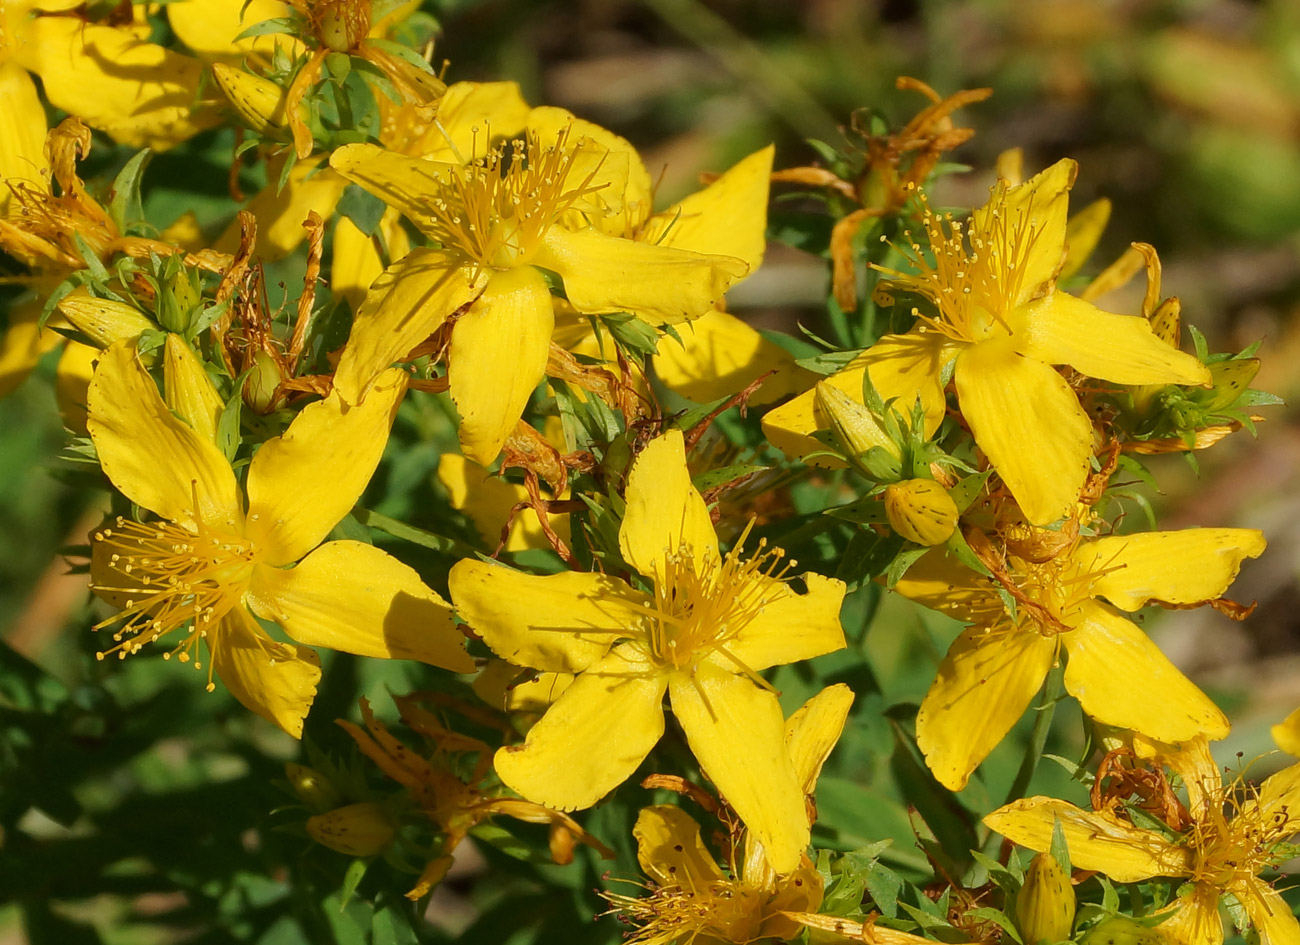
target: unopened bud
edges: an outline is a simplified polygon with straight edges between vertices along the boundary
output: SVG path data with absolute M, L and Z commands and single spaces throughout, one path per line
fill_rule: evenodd
M 224 404 L 197 355 L 178 334 L 167 333 L 164 361 L 164 399 L 169 409 L 185 420 L 202 438 L 214 444 L 218 443 L 218 427 Z
M 326 0 L 317 6 L 316 36 L 323 45 L 334 52 L 343 53 L 351 51 L 366 37 L 371 25 L 371 5 L 369 0 Z
M 274 358 L 262 349 L 255 354 L 253 367 L 246 378 L 243 390 L 243 400 L 251 409 L 260 414 L 268 414 L 284 405 L 284 397 L 277 393 L 283 377 L 281 370 Z
M 212 68 L 216 83 L 231 105 L 249 127 L 260 135 L 278 140 L 289 140 L 285 113 L 287 89 L 269 80 L 217 62 Z
M 960 512 L 946 489 L 934 480 L 924 479 L 912 479 L 889 485 L 884 491 L 884 504 L 887 518 L 893 530 L 907 540 L 926 547 L 945 543 L 956 528 Z
M 816 386 L 813 405 L 834 434 L 835 439 L 847 458 L 873 478 L 886 479 L 897 477 L 900 468 L 901 450 L 886 432 L 875 415 L 865 406 L 831 383 L 823 381 Z
M 1168 945 L 1169 940 L 1165 933 L 1157 926 L 1146 926 L 1126 916 L 1116 916 L 1099 923 L 1087 932 L 1081 940 L 1080 945 Z
M 106 348 L 118 340 L 135 340 L 145 331 L 156 330 L 157 326 L 142 312 L 129 304 L 113 300 L 93 297 L 84 291 L 77 291 L 62 299 L 58 304 L 58 309 L 76 329 L 84 333 L 97 347 Z
M 338 852 L 359 857 L 372 856 L 382 851 L 394 840 L 396 827 L 382 806 L 373 802 L 361 802 L 340 808 L 309 818 L 306 824 L 307 833 L 317 842 Z
M 315 811 L 322 813 L 336 808 L 342 799 L 339 793 L 321 773 L 310 767 L 295 763 L 286 763 L 285 772 L 290 785 L 303 804 Z
M 195 284 L 193 274 L 185 266 L 178 266 L 164 281 L 157 300 L 157 313 L 159 322 L 169 331 L 183 333 L 189 329 L 191 317 L 200 300 L 199 290 Z
M 1072 931 L 1076 908 L 1076 897 L 1068 875 L 1054 856 L 1049 853 L 1039 853 L 1032 860 L 1026 873 L 1024 884 L 1016 900 L 1016 921 L 1026 945 L 1048 945 L 1068 939 Z

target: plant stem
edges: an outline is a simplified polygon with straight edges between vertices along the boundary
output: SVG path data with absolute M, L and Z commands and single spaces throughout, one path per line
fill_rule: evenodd
M 1063 690 L 1064 664 L 1059 650 L 1055 663 L 1048 673 L 1041 698 L 1036 709 L 1036 716 L 1024 758 L 1004 804 L 1009 803 L 1024 796 L 1042 755 L 1053 718 L 1056 705 L 1060 700 Z

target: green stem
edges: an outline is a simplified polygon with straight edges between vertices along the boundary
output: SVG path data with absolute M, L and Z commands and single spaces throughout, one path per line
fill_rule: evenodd
M 1048 673 L 1042 696 L 1036 710 L 1036 715 L 1025 756 L 1004 804 L 1009 803 L 1023 797 L 1042 756 L 1056 706 L 1063 694 L 1064 663 L 1058 650 L 1057 660 Z

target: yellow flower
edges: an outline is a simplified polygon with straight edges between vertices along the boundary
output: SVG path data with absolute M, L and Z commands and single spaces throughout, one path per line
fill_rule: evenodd
M 216 673 L 241 703 L 298 737 L 321 671 L 313 651 L 269 638 L 254 617 L 278 623 L 295 641 L 373 657 L 416 659 L 459 672 L 474 668 L 446 603 L 422 583 L 414 571 L 373 546 L 354 541 L 321 542 L 358 499 L 379 460 L 404 383 L 398 371 L 380 378 L 366 404 L 347 408 L 336 395 L 304 408 L 284 434 L 261 445 L 248 468 L 246 499 L 227 460 L 214 444 L 172 413 L 130 345 L 122 342 L 105 350 L 88 391 L 89 430 L 106 475 L 130 500 L 159 517 L 146 523 L 121 519 L 94 534 L 91 563 L 92 589 L 123 612 L 99 626 L 122 622 L 113 635 L 120 658 L 179 629 L 183 635 L 172 652 L 188 662 L 202 639 L 209 652 L 208 680 Z
M 977 443 L 1032 523 L 1043 525 L 1061 518 L 1080 494 L 1093 456 L 1093 427 L 1076 394 L 1053 365 L 1068 365 L 1082 374 L 1120 384 L 1206 384 L 1210 372 L 1192 356 L 1171 349 L 1154 334 L 1147 319 L 1109 313 L 1055 288 L 1066 254 L 1067 201 L 1077 166 L 1064 160 L 1014 188 L 999 180 L 988 205 L 974 211 L 968 224 L 924 212 L 931 264 L 920 246 L 913 246 L 912 261 L 919 274 L 885 270 L 894 280 L 886 285 L 928 298 L 935 313 L 917 312 L 921 324 L 906 336 L 886 335 L 854 369 L 872 365 L 872 380 L 885 398 L 901 396 L 900 410 L 919 397 L 935 427 L 942 418 L 945 367 L 952 362 L 952 382 L 963 417 Z M 897 346 L 895 351 L 877 351 L 881 345 Z M 809 433 L 795 425 L 793 433 Z
M 603 574 L 569 572 L 548 576 L 527 575 L 481 561 L 462 560 L 451 570 L 450 587 L 457 610 L 499 656 L 543 672 L 572 672 L 578 676 L 527 735 L 524 745 L 502 748 L 495 757 L 501 779 L 524 796 L 561 810 L 588 807 L 630 776 L 663 734 L 665 691 L 696 759 L 766 850 L 774 870 L 789 871 L 797 864 L 809 837 L 802 792 L 784 743 L 782 714 L 776 696 L 758 674 L 762 669 L 831 652 L 845 645 L 838 617 L 844 583 L 809 573 L 803 577 L 809 591 L 801 596 L 784 583 L 778 548 L 744 559 L 739 546 L 723 557 L 705 503 L 689 481 L 681 432 L 671 431 L 649 444 L 633 464 L 626 491 L 627 511 L 619 534 L 623 557 L 655 587 L 650 595 Z
M 1256 530 L 1203 528 L 1083 540 L 1047 561 L 1035 562 L 1009 554 L 994 578 L 983 578 L 937 550 L 921 558 L 895 587 L 902 595 L 972 624 L 953 642 L 917 715 L 917 741 L 938 781 L 955 790 L 964 787 L 971 773 L 1020 718 L 1056 661 L 1066 654 L 1065 686 L 1094 720 L 1173 743 L 1203 733 L 1215 739 L 1226 736 L 1229 724 L 1221 711 L 1171 663 L 1136 625 L 1122 615 L 1152 603 L 1185 606 L 1214 600 L 1224 593 L 1245 559 L 1261 555 L 1266 541 Z M 1016 599 L 1014 619 L 1004 604 L 1005 595 Z
M 451 507 L 465 512 L 488 548 L 495 548 L 504 539 L 502 551 L 510 552 L 551 547 L 539 519 L 539 514 L 534 508 L 523 508 L 530 498 L 525 486 L 499 478 L 483 467 L 454 453 L 445 453 L 440 457 L 436 475 L 439 482 L 447 492 Z M 568 514 L 547 513 L 548 525 L 561 540 L 567 543 L 571 537 Z
M 648 897 L 602 894 L 639 928 L 624 941 L 630 945 L 668 945 L 673 942 L 748 943 L 764 939 L 792 940 L 802 929 L 793 915 L 815 913 L 821 903 L 823 890 L 820 875 L 805 856 L 795 870 L 778 875 L 769 864 L 761 846 L 747 830 L 723 851 L 729 867 L 724 872 L 702 841 L 699 824 L 678 806 L 662 805 L 641 809 L 634 830 L 641 869 L 652 880 Z M 854 696 L 847 686 L 838 683 L 815 695 L 786 722 L 786 745 L 804 792 L 811 794 L 824 761 L 840 735 Z
M 449 391 L 460 413 L 462 453 L 480 464 L 491 464 L 544 373 L 555 319 L 550 289 L 539 268 L 560 275 L 569 302 L 583 315 L 630 311 L 655 322 L 676 322 L 702 315 L 747 268 L 744 261 L 611 237 L 594 226 L 570 230 L 570 216 L 584 214 L 596 219 L 621 211 L 623 184 L 610 152 L 580 126 L 545 139 L 535 130 L 464 165 L 411 158 L 370 145 L 349 145 L 333 153 L 330 166 L 398 208 L 440 248 L 414 250 L 376 281 L 362 306 L 334 380 L 346 400 L 360 400 L 374 375 L 446 325 Z
M 200 94 L 204 65 L 197 59 L 144 40 L 149 27 L 142 21 L 121 27 L 89 22 L 77 12 L 81 5 L 70 0 L 5 0 L 0 9 L 0 82 L 11 88 L 31 84 L 30 78 L 17 72 L 24 70 L 40 75 L 45 96 L 53 104 L 125 145 L 165 150 L 218 123 L 219 113 Z M 23 88 L 19 100 L 4 97 L 6 112 L 14 105 L 16 111 L 3 119 L 4 126 L 27 119 L 33 128 L 44 126 L 44 118 L 30 108 L 35 93 Z
M 1290 713 L 1280 724 L 1271 727 L 1271 733 L 1275 742 L 1283 751 L 1293 755 L 1300 755 L 1300 708 Z
M 986 824 L 1012 841 L 1041 852 L 1050 848 L 1055 823 L 1062 827 L 1073 868 L 1098 871 L 1122 883 L 1133 883 L 1156 877 L 1187 878 L 1190 882 L 1168 908 L 1173 914 L 1158 927 L 1166 936 L 1181 945 L 1222 945 L 1224 932 L 1218 909 L 1221 895 L 1234 895 L 1266 945 L 1293 945 L 1300 940 L 1300 924 L 1283 898 L 1257 875 L 1292 856 L 1291 840 L 1300 829 L 1300 765 L 1290 766 L 1256 786 L 1237 780 L 1225 784 L 1202 738 L 1184 748 L 1179 769 L 1188 788 L 1191 824 L 1184 832 L 1162 831 L 1135 826 L 1119 809 L 1086 812 L 1062 800 L 1040 796 L 1015 801 L 985 817 Z

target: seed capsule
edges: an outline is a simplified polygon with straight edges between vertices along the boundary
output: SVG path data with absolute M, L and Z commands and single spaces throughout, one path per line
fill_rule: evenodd
M 1055 857 L 1048 853 L 1039 853 L 1031 862 L 1026 874 L 1025 881 L 1016 901 L 1016 920 L 1026 945 L 1048 945 L 1068 939 L 1072 930 L 1076 907 L 1076 897 L 1068 876 Z M 1092 945 L 1104 945 L 1100 941 Z

